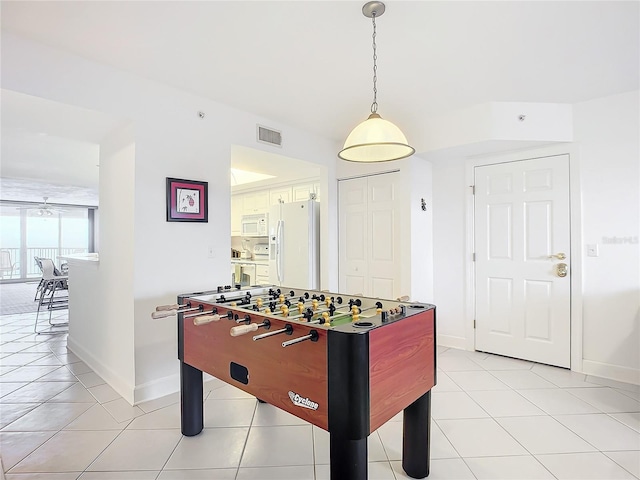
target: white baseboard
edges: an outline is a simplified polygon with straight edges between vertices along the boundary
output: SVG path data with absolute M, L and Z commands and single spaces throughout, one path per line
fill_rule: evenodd
M 437 346 L 444 347 L 454 348 L 463 350 L 467 350 L 466 342 L 466 338 L 446 335 L 437 334 Z
M 174 374 L 143 384 L 135 386 L 134 393 L 134 405 L 153 400 L 172 394 L 180 390 L 180 375 L 179 374 Z
M 640 385 L 640 370 L 630 368 L 617 365 L 603 363 L 585 359 L 583 359 L 582 366 L 582 373 L 589 375 L 605 378 L 636 385 Z
M 85 363 L 131 405 L 137 405 L 144 402 L 155 400 L 179 392 L 180 386 L 180 377 L 179 373 L 174 374 L 140 385 L 131 385 L 107 367 L 90 353 L 76 342 L 70 335 L 67 340 L 67 348 Z M 210 379 L 204 378 L 204 383 L 205 389 Z
M 95 357 L 88 351 L 82 347 L 70 336 L 67 339 L 67 348 L 85 363 L 110 386 L 128 402 L 133 405 L 134 403 L 134 386 L 115 373 Z

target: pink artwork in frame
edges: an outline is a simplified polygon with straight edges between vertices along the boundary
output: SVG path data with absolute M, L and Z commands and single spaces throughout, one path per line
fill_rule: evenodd
M 173 178 L 166 178 L 166 209 L 168 222 L 208 222 L 208 183 L 206 182 L 188 180 Z

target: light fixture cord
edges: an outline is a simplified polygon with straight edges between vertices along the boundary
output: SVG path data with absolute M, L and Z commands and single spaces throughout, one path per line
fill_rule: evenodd
M 376 31 L 376 21 L 375 23 L 376 11 L 372 12 L 373 33 L 372 37 L 373 41 L 373 91 L 374 93 L 373 102 L 371 106 L 371 113 L 376 113 L 378 105 L 377 100 L 377 70 Z

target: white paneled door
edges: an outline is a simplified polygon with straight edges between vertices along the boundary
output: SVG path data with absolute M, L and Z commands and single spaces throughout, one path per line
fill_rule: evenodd
M 397 172 L 339 181 L 339 288 L 341 292 L 383 298 L 395 298 L 399 296 L 400 274 L 400 255 L 399 222 L 397 206 Z
M 475 349 L 562 367 L 570 367 L 570 264 L 569 155 L 557 156 L 475 167 L 475 205 L 474 209 L 475 239 L 476 316 Z
M 359 294 L 364 295 L 368 289 L 367 274 L 367 243 L 368 236 L 367 177 L 339 181 L 339 291 L 350 294 Z

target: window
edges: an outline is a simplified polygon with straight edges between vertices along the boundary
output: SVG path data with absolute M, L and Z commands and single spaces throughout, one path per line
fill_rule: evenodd
M 57 266 L 61 264 L 60 256 L 77 253 L 84 253 L 93 251 L 94 214 L 91 208 L 84 206 L 66 206 L 59 208 L 52 204 L 50 209 L 44 210 L 35 204 L 0 202 L 0 250 L 8 251 L 11 262 L 14 266 L 12 271 L 3 268 L 2 281 L 21 279 L 37 278 L 42 274 L 34 262 L 34 256 L 52 259 Z

